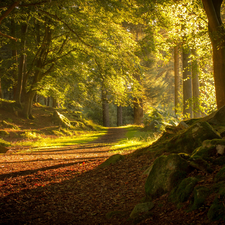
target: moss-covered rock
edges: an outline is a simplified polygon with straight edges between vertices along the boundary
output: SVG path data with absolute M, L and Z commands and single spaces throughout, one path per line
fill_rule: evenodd
M 190 211 L 193 210 L 200 208 L 204 203 L 206 199 L 210 193 L 210 189 L 206 187 L 202 186 L 199 186 L 194 188 L 194 202 L 190 210 Z
M 203 141 L 209 139 L 221 138 L 219 134 L 206 122 L 198 122 L 190 127 L 184 132 L 179 134 L 175 136 L 168 142 L 166 146 L 165 146 L 167 151 L 175 153 L 192 153 L 197 147 L 201 146 Z
M 206 161 L 199 156 L 194 155 L 196 156 L 192 157 L 191 157 L 189 161 L 190 165 L 191 166 L 196 169 L 207 173 L 212 173 L 213 171 L 213 170 L 207 162 L 208 161 Z
M 178 203 L 187 201 L 191 193 L 193 192 L 194 188 L 198 181 L 198 179 L 194 177 L 190 177 L 183 179 L 179 185 L 178 188 L 173 189 L 173 190 L 169 197 L 172 202 Z
M 215 182 L 224 181 L 225 179 L 225 165 L 224 167 L 220 169 L 220 171 L 216 174 L 215 179 L 214 177 Z
M 148 202 L 144 203 L 140 203 L 135 206 L 130 215 L 130 218 L 134 219 L 134 218 L 138 217 L 140 213 L 145 213 L 152 209 L 154 207 L 154 203 L 152 202 Z
M 192 157 L 202 157 L 204 159 L 209 159 L 211 156 L 222 155 L 218 153 L 221 153 L 221 146 L 225 146 L 225 140 L 223 139 L 213 139 L 211 140 L 207 140 L 203 141 L 202 146 L 199 147 L 194 150 L 191 156 Z
M 158 197 L 172 190 L 175 186 L 179 185 L 179 182 L 186 176 L 189 171 L 189 167 L 188 162 L 176 154 L 170 154 L 172 155 L 165 156 L 165 155 L 161 156 L 155 160 L 152 168 L 146 181 L 145 186 L 146 195 L 148 199 L 150 199 Z
M 100 165 L 99 164 L 99 168 L 103 168 L 108 166 L 111 165 L 112 165 L 124 159 L 125 158 L 124 156 L 119 154 L 116 154 L 110 157 L 104 162 Z
M 212 163 L 216 165 L 221 165 L 219 166 L 225 165 L 225 156 L 220 156 L 222 157 L 219 157 L 213 160 Z
M 217 220 L 222 219 L 225 221 L 225 208 L 224 204 L 225 196 L 225 190 L 224 183 L 222 183 L 217 187 L 221 187 L 219 189 L 218 195 L 215 198 L 212 205 L 211 206 L 207 214 L 208 218 L 213 221 Z
M 224 125 L 225 127 L 225 105 L 223 106 L 219 109 L 216 111 L 212 113 L 208 116 L 205 117 L 200 120 L 202 121 L 206 121 L 211 124 L 214 125 Z

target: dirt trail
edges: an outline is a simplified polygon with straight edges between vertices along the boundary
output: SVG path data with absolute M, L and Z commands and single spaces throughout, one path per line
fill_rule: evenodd
M 97 168 L 104 160 L 114 153 L 110 149 L 110 144 L 125 136 L 126 130 L 112 127 L 106 135 L 91 143 L 61 148 L 50 149 L 33 152 L 30 154 L 15 154 L 0 156 L 0 224 L 88 224 L 131 224 L 127 219 L 134 205 L 138 203 L 140 198 L 144 197 L 144 181 L 145 177 L 141 176 L 143 172 L 143 166 L 147 161 L 146 157 L 142 157 L 137 160 L 127 158 L 126 160 L 113 166 L 103 169 Z

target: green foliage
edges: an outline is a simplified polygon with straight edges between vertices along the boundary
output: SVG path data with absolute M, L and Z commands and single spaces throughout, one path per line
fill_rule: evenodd
M 158 138 L 158 136 L 153 134 L 151 131 L 145 131 L 142 126 L 129 125 L 124 127 L 127 129 L 126 137 L 128 138 L 121 140 L 112 147 L 110 148 L 116 153 L 122 153 L 125 151 L 130 151 L 137 150 L 137 148 L 143 148 L 148 146 L 154 141 Z
M 179 123 L 179 120 L 168 112 L 169 111 L 165 111 L 160 108 L 151 107 L 145 114 L 144 117 L 144 125 L 149 128 L 153 131 L 155 132 L 159 132 L 164 130 L 166 126 L 170 125 L 175 126 Z

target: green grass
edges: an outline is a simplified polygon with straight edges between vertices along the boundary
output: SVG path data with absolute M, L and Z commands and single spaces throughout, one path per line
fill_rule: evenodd
M 112 145 L 111 150 L 116 153 L 122 153 L 126 151 L 131 151 L 135 150 L 139 148 L 143 148 L 148 146 L 152 144 L 152 142 L 156 140 L 158 136 L 159 135 L 149 131 L 145 131 L 142 126 L 129 125 L 124 127 L 127 129 L 126 138 L 121 140 L 113 146 Z
M 67 136 L 63 136 L 57 137 L 53 139 L 49 138 L 43 138 L 38 134 L 34 132 L 26 132 L 25 134 L 28 139 L 27 141 L 14 143 L 13 146 L 29 146 L 29 150 L 23 150 L 23 152 L 27 152 L 38 151 L 43 149 L 56 148 L 60 148 L 65 146 L 83 144 L 93 141 L 97 139 L 101 136 L 107 134 L 107 129 L 105 128 L 98 131 L 79 131 L 79 133 Z M 110 152 L 121 153 L 128 151 L 133 151 L 137 149 L 146 147 L 150 145 L 157 139 L 158 135 L 152 132 L 144 130 L 143 127 L 139 126 L 130 125 L 123 127 L 127 129 L 126 138 L 122 139 L 116 143 L 110 148 Z M 37 139 L 30 140 L 35 137 Z
M 93 141 L 97 139 L 101 136 L 105 134 L 107 131 L 108 130 L 103 130 L 101 131 L 97 131 L 87 132 L 88 131 L 80 132 L 79 136 L 75 135 L 76 136 L 63 136 L 56 138 L 53 139 L 49 138 L 40 138 L 39 140 L 35 141 L 29 141 L 19 142 L 12 144 L 15 146 L 27 146 L 31 147 L 25 152 L 37 151 L 42 149 L 51 148 L 58 148 L 66 146 L 80 144 L 84 144 Z M 21 150 L 20 152 L 17 153 L 21 153 Z

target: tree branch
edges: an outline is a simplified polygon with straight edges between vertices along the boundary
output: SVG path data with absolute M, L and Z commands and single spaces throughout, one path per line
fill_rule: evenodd
M 0 31 L 0 36 L 6 37 L 12 40 L 18 41 L 17 40 L 17 39 L 11 36 L 4 34 Z
M 92 48 L 94 47 L 92 46 L 84 41 L 84 40 L 80 38 L 80 37 L 70 26 L 57 16 L 55 15 L 53 15 L 45 11 L 38 9 L 39 11 L 44 13 L 53 18 L 59 21 L 60 22 L 61 22 L 74 34 L 75 34 L 79 41 L 85 45 Z
M 18 4 L 22 1 L 18 1 L 16 2 L 15 2 L 10 6 L 9 7 L 6 11 L 0 18 L 0 23 L 1 23 L 3 19 L 7 17 L 12 10 L 18 5 L 20 5 Z

